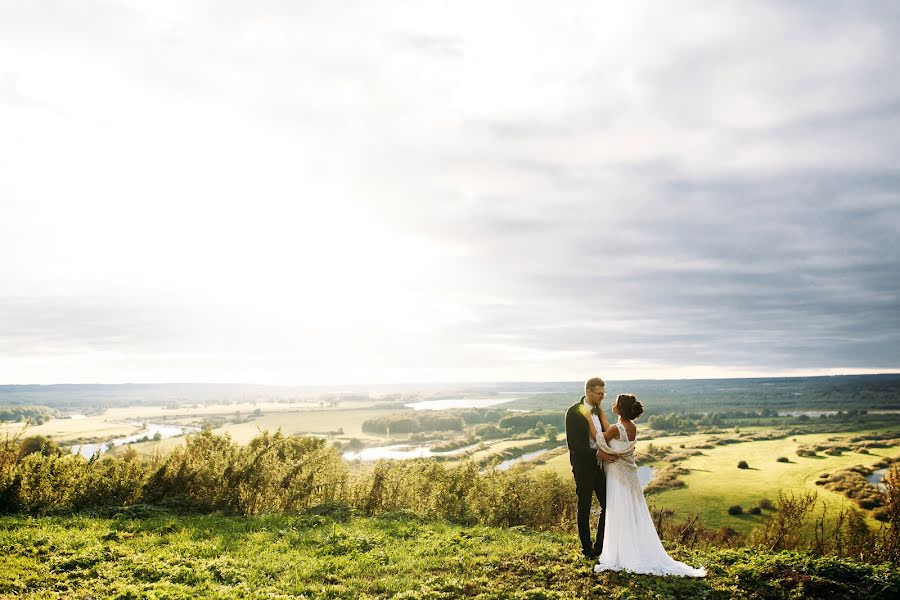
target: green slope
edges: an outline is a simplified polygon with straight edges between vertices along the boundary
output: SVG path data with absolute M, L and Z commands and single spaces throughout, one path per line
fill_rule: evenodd
M 448 598 L 780 598 L 799 597 L 822 598 L 888 598 L 900 593 L 900 569 L 787 553 L 773 554 L 750 550 L 672 551 L 676 558 L 709 568 L 710 576 L 700 580 L 592 572 L 590 563 L 578 558 L 576 541 L 569 535 L 524 530 L 458 526 L 442 522 L 427 522 L 402 512 L 371 518 L 352 517 L 339 509 L 328 515 L 270 516 L 252 518 L 215 515 L 181 515 L 144 506 L 106 516 L 0 517 L 0 597 L 7 598 Z

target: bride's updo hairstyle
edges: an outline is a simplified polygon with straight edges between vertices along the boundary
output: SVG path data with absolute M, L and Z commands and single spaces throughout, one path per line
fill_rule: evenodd
M 619 394 L 616 400 L 619 412 L 622 416 L 630 420 L 636 419 L 643 413 L 644 409 L 642 403 L 636 399 L 635 395 L 627 394 Z

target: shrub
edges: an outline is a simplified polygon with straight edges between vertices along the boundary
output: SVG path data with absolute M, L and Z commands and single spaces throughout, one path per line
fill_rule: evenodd
M 739 469 L 748 469 L 749 467 L 748 463 L 746 461 L 742 460 L 737 465 Z
M 773 503 L 770 499 L 766 498 L 764 498 L 759 501 L 759 506 L 761 509 L 772 510 L 775 508 Z
M 40 453 L 45 456 L 58 455 L 64 454 L 55 441 L 47 437 L 38 435 L 39 436 L 30 436 L 22 439 L 19 448 L 18 461 L 33 453 Z
M 559 433 L 559 429 L 553 425 L 547 425 L 544 429 L 544 434 L 548 442 L 556 442 L 558 438 Z
M 760 515 L 762 512 L 761 508 L 758 506 L 751 508 L 749 511 L 750 514 L 756 515 Z
M 815 506 L 817 497 L 816 492 L 796 495 L 779 491 L 778 496 L 778 510 L 772 517 L 766 520 L 764 526 L 754 531 L 751 535 L 751 541 L 772 551 L 779 551 L 789 549 L 796 549 L 802 546 L 803 536 L 803 525 Z
M 76 455 L 53 454 L 48 457 L 39 452 L 28 454 L 17 466 L 19 476 L 16 503 L 16 507 L 28 512 L 42 514 L 60 507 L 69 507 L 76 490 L 83 488 L 84 470 L 79 463 L 84 463 L 84 459 Z
M 741 506 L 739 505 L 735 505 L 730 507 L 727 509 L 728 514 L 733 516 L 743 514 L 743 510 Z
M 495 425 L 491 424 L 480 424 L 475 427 L 473 431 L 474 435 L 484 440 L 495 438 L 500 438 L 506 436 L 506 433 Z
M 656 471 L 653 478 L 650 482 L 644 489 L 644 493 L 648 495 L 669 489 L 673 489 L 686 486 L 686 483 L 679 477 L 689 473 L 689 471 L 674 464 L 670 464 Z
M 871 498 L 861 498 L 857 500 L 857 504 L 864 509 L 871 509 L 876 508 L 881 506 L 881 501 Z
M 455 467 L 429 460 L 408 460 L 404 461 L 382 461 L 356 475 L 349 485 L 349 503 L 366 515 L 376 515 L 406 509 L 428 518 L 444 518 L 457 523 L 496 526 L 511 526 L 522 525 L 537 529 L 547 529 L 570 525 L 575 514 L 574 482 L 552 471 L 518 468 L 502 471 L 492 470 L 480 475 L 478 463 L 468 461 Z
M 205 432 L 189 437 L 185 445 L 170 452 L 151 476 L 146 487 L 146 498 L 154 503 L 166 499 L 179 499 L 192 506 L 206 510 L 223 510 L 244 514 L 254 514 L 271 511 L 292 511 L 334 500 L 342 490 L 347 476 L 347 467 L 336 450 L 320 438 L 293 436 L 284 436 L 280 431 L 273 434 L 264 432 L 245 446 L 238 446 L 227 436 L 218 436 Z
M 788 463 L 790 462 L 788 458 L 783 456 L 778 458 L 777 457 L 777 462 L 784 463 Z

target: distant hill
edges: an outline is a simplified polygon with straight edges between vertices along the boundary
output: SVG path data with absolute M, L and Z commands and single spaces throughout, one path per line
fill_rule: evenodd
M 516 399 L 502 407 L 520 409 L 563 409 L 582 395 L 583 382 L 497 382 L 493 383 L 300 386 L 273 386 L 250 384 L 200 383 L 124 384 L 0 385 L 0 406 L 45 406 L 60 409 L 78 410 L 117 406 L 246 401 L 264 399 L 275 400 L 312 399 L 330 396 L 381 399 L 390 399 L 390 395 L 401 395 L 405 398 L 499 397 L 510 396 Z M 607 381 L 608 405 L 620 393 L 634 393 L 646 404 L 649 413 L 771 408 L 782 409 L 835 410 L 863 409 L 872 410 L 900 409 L 900 374 L 777 378 Z

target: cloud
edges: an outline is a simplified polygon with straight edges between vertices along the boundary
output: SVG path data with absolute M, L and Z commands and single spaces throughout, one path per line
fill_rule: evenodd
M 892 3 L 699 4 L 562 2 L 549 11 L 544 3 L 269 3 L 167 2 L 0 8 L 0 209 L 0 274 L 7 283 L 0 295 L 0 378 L 11 382 L 75 380 L 237 380 L 282 383 L 408 379 L 577 379 L 602 367 L 607 378 L 900 368 L 900 247 L 900 176 L 894 163 L 900 142 L 897 9 Z

